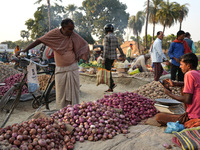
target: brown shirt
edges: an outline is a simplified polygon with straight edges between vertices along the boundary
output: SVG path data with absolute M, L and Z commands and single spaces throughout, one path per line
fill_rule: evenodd
M 74 51 L 74 44 L 71 38 L 62 34 L 60 31 L 61 30 L 57 28 L 50 31 L 46 34 L 38 39 L 40 40 L 40 41 L 48 46 L 54 50 L 54 55 L 56 66 L 65 67 L 63 66 L 68 66 L 76 62 L 77 62 Z

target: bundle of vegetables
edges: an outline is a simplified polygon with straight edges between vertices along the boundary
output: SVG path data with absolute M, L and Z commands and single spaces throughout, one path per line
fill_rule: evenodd
M 0 82 L 2 82 L 8 77 L 12 75 L 18 74 L 20 72 L 16 70 L 12 67 L 8 65 L 0 64 Z
M 133 91 L 133 92 L 148 98 L 153 99 L 151 100 L 162 98 L 166 98 L 170 99 L 170 97 L 164 93 L 164 91 L 162 85 L 158 82 L 160 81 L 153 81 L 153 82 L 146 84 L 138 88 L 137 90 Z M 170 87 L 170 90 L 171 88 L 173 94 L 179 95 L 181 94 L 180 91 L 180 87 Z
M 12 75 L 4 80 L 3 82 L 5 83 L 5 86 L 0 86 L 0 95 L 2 95 L 3 96 L 15 83 L 20 82 L 21 78 L 22 78 L 23 74 L 14 74 L 16 75 Z M 22 89 L 22 94 L 28 93 L 28 90 L 26 86 L 25 85 Z M 15 93 L 13 94 L 16 94 L 16 90 Z
M 101 140 L 111 139 L 116 135 L 121 133 L 126 134 L 128 133 L 128 121 L 126 121 L 125 116 L 122 114 L 116 113 L 114 109 L 110 107 L 94 102 L 82 102 L 81 104 L 77 104 L 73 106 L 69 105 L 66 107 L 53 114 L 52 116 L 54 119 L 58 119 L 59 121 L 64 122 L 70 124 L 74 127 L 75 127 L 74 135 L 77 141 L 84 142 L 84 140 L 95 141 Z
M 96 68 L 101 67 L 102 69 L 102 65 L 101 64 L 97 64 L 96 62 L 96 64 L 92 63 L 83 63 L 79 65 L 84 68 L 88 68 L 95 67 Z
M 20 124 L 13 124 L 12 126 L 8 126 L 4 128 L 0 129 L 0 138 L 2 148 L 4 146 L 3 145 L 7 144 L 7 148 L 7 149 L 18 148 L 24 150 L 40 149 L 41 150 L 48 150 L 52 149 L 57 150 L 61 149 L 64 150 L 68 150 L 73 149 L 74 145 L 76 141 L 74 137 L 71 136 L 70 132 L 66 130 L 66 127 L 64 123 L 58 123 L 51 118 L 50 119 L 46 118 L 42 118 L 38 119 L 33 119 L 29 121 L 26 121 Z M 9 142 L 10 145 L 6 143 Z
M 131 92 L 127 92 L 123 93 L 114 93 L 111 95 L 105 95 L 104 98 L 97 100 L 98 103 L 115 108 L 119 108 L 123 110 L 124 114 L 126 119 L 129 120 L 129 125 L 137 125 L 141 120 L 154 116 L 157 112 L 156 108 L 154 106 L 154 102 L 151 100 L 135 93 Z

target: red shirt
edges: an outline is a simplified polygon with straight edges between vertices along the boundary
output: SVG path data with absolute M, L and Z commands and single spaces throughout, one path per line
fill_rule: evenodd
M 198 70 L 199 71 L 195 70 L 193 70 L 188 72 L 187 72 L 184 77 L 184 89 L 183 91 L 184 93 L 193 94 L 192 102 L 191 104 L 187 104 L 187 107 L 186 112 L 187 112 L 190 119 L 194 119 L 199 118 L 200 120 L 200 71 Z

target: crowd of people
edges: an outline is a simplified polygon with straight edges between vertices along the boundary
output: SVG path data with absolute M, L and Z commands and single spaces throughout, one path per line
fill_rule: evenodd
M 165 62 L 171 65 L 171 78 L 165 80 L 165 84 L 166 88 L 164 89 L 165 93 L 174 99 L 184 103 L 186 107 L 186 113 L 182 115 L 172 115 L 161 113 L 157 114 L 156 119 L 160 124 L 165 125 L 170 121 L 175 121 L 179 120 L 182 124 L 183 122 L 193 118 L 200 118 L 200 104 L 198 100 L 200 89 L 199 85 L 200 81 L 199 76 L 200 72 L 196 70 L 198 62 L 198 58 L 195 54 L 194 42 L 190 38 L 190 34 L 183 31 L 178 31 L 176 38 L 170 45 L 168 52 L 168 57 L 163 53 L 162 42 L 164 35 L 161 31 L 157 32 L 157 37 L 154 42 L 153 42 L 149 51 L 147 51 L 145 47 L 143 54 L 139 56 L 133 61 L 131 61 L 132 51 L 132 43 L 127 50 L 126 56 L 121 48 L 117 38 L 114 32 L 114 26 L 111 24 L 106 24 L 104 28 L 105 32 L 105 35 L 103 43 L 103 53 L 99 56 L 97 61 L 103 65 L 106 69 L 110 71 L 110 85 L 105 92 L 113 92 L 116 85 L 112 77 L 111 69 L 115 60 L 117 59 L 117 50 L 119 50 L 121 60 L 125 61 L 126 60 L 130 63 L 132 69 L 138 68 L 142 71 L 149 71 L 146 67 L 147 60 L 151 59 L 151 64 L 154 69 L 154 80 L 159 81 L 161 74 L 162 76 L 163 70 L 162 63 Z M 78 62 L 82 60 L 87 63 L 90 53 L 88 43 L 80 36 L 74 32 L 74 22 L 69 18 L 62 20 L 60 29 L 55 28 L 29 45 L 25 49 L 20 51 L 16 51 L 16 56 L 21 52 L 26 52 L 32 48 L 42 43 L 43 44 L 41 51 L 43 54 L 43 58 L 50 62 L 55 60 L 56 68 L 55 72 L 56 94 L 56 105 L 58 109 L 62 108 L 69 104 L 73 105 L 79 103 L 79 89 L 80 85 L 79 81 Z M 182 96 L 173 95 L 167 88 L 170 86 L 179 86 L 183 87 Z

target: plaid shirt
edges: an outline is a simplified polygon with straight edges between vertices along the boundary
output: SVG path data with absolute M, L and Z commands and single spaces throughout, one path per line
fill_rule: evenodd
M 105 36 L 104 41 L 104 45 L 103 58 L 105 59 L 107 58 L 113 60 L 113 59 L 117 59 L 117 53 L 116 48 L 118 48 L 119 52 L 120 50 L 121 55 L 125 55 L 124 54 L 118 42 L 118 40 L 116 36 L 115 37 L 114 33 L 109 33 Z

